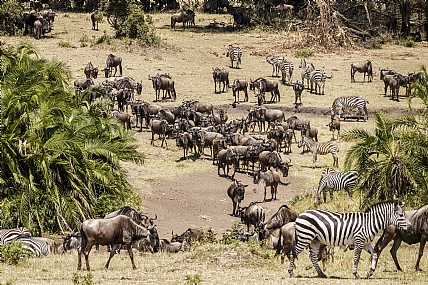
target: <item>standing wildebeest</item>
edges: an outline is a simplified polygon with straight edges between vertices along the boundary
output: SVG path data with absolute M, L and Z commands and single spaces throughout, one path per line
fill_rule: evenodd
M 82 253 L 85 257 L 87 271 L 90 271 L 90 267 L 88 257 L 93 245 L 97 244 L 104 245 L 110 245 L 114 248 L 110 251 L 110 255 L 105 267 L 107 270 L 111 259 L 115 254 L 117 249 L 117 245 L 125 245 L 130 257 L 133 269 L 136 269 L 133 256 L 133 252 L 131 248 L 131 242 L 145 238 L 150 235 L 150 227 L 147 228 L 140 226 L 127 216 L 121 215 L 108 219 L 95 219 L 87 220 L 82 223 L 80 228 L 81 238 L 81 250 L 78 256 L 78 263 L 77 270 L 81 270 L 81 261 Z
M 304 89 L 304 85 L 303 82 L 298 80 L 293 85 L 293 89 L 295 93 L 295 105 L 297 108 L 297 100 L 299 100 L 299 104 L 301 105 L 302 104 L 301 99 L 301 95 Z
M 131 130 L 131 116 L 126 112 L 114 110 L 112 112 L 111 110 L 111 115 L 119 121 L 123 123 L 125 131 L 126 130 Z
M 155 134 L 158 134 L 161 138 L 162 140 L 161 147 L 163 147 L 164 141 L 167 149 L 167 142 L 166 137 L 168 133 L 170 130 L 170 128 L 167 121 L 163 119 L 164 120 L 151 119 L 150 122 L 150 128 L 152 133 L 151 142 L 152 146 L 154 143 L 154 138 Z
M 247 87 L 248 85 L 246 81 L 245 80 L 235 79 L 231 87 L 232 87 L 233 94 L 234 98 L 234 102 L 239 103 L 239 91 L 243 91 L 245 95 L 244 100 L 244 102 L 248 102 L 248 96 Z
M 329 129 L 332 133 L 332 140 L 336 139 L 335 138 L 334 134 L 336 130 L 337 132 L 337 138 L 339 141 L 340 131 L 340 120 L 335 118 L 334 119 L 334 115 L 330 123 L 326 125 L 327 127 L 328 125 Z
M 261 151 L 259 155 L 260 170 L 264 171 L 268 170 L 271 166 L 275 167 L 276 169 L 280 169 L 283 174 L 283 178 L 288 176 L 288 170 L 289 166 L 287 162 L 284 162 L 277 151 Z M 291 159 L 289 159 L 289 162 L 291 162 Z
M 148 227 L 154 225 L 154 220 L 158 219 L 156 214 L 155 218 L 151 218 L 142 213 L 140 213 L 131 207 L 129 206 L 125 206 L 120 209 L 115 211 L 108 214 L 104 217 L 106 219 L 115 217 L 119 215 L 124 215 L 130 217 L 133 221 L 142 226 Z
M 258 89 L 258 93 L 262 95 L 263 101 L 264 103 L 264 96 L 265 92 L 271 92 L 271 96 L 270 103 L 272 103 L 277 99 L 279 103 L 280 101 L 280 95 L 278 82 L 274 81 L 275 80 L 270 80 L 263 78 L 259 78 L 255 80 L 250 80 L 250 90 L 254 90 L 255 93 L 257 88 Z M 261 103 L 263 102 L 258 102 Z
M 391 98 L 393 100 L 399 101 L 399 87 L 401 86 L 406 87 L 406 91 L 407 90 L 408 82 L 409 77 L 404 75 L 397 73 L 393 75 L 386 75 L 383 77 L 384 85 L 384 96 L 386 96 L 387 89 L 389 86 L 390 90 Z
M 366 74 L 367 72 L 368 82 L 371 82 L 373 78 L 373 74 L 372 65 L 371 61 L 367 60 L 365 61 L 359 62 L 355 62 L 351 64 L 351 82 L 355 82 L 355 80 L 354 76 L 357 71 L 360 73 L 364 73 L 364 82 L 365 80 Z
M 114 54 L 109 54 L 106 61 L 106 65 L 104 70 L 106 79 L 107 78 L 111 76 L 116 76 L 117 68 L 118 66 L 119 68 L 120 75 L 122 75 L 122 58 L 118 56 L 112 55 Z M 112 75 L 112 71 L 114 67 L 115 71 L 113 75 Z
M 223 149 L 219 151 L 218 156 L 218 174 L 220 177 L 220 168 L 223 168 L 224 176 L 227 178 L 229 175 L 229 166 L 231 165 L 233 168 L 233 173 L 230 177 L 233 179 L 236 172 L 237 165 L 239 164 L 239 157 L 233 148 L 226 148 L 228 149 Z M 226 167 L 227 169 L 227 174 L 226 171 Z
M 213 106 L 211 103 L 196 101 L 192 100 L 188 102 L 188 107 L 192 108 L 197 112 L 199 112 L 207 114 L 212 114 L 213 112 Z
M 219 90 L 221 90 L 221 83 L 223 83 L 223 87 L 222 91 L 219 91 L 220 93 L 225 91 L 225 87 L 226 89 L 226 93 L 229 86 L 229 80 L 228 75 L 229 77 L 229 72 L 223 69 L 216 67 L 217 68 L 213 68 L 213 77 L 215 85 L 215 93 L 217 93 L 217 82 L 219 86 Z
M 34 22 L 34 34 L 36 38 L 37 39 L 41 39 L 44 34 L 51 31 L 51 26 L 48 20 L 41 18 L 40 18 Z
M 264 197 L 263 202 L 267 201 L 266 200 L 266 187 L 270 186 L 271 188 L 271 201 L 276 200 L 278 183 L 285 184 L 280 181 L 280 177 L 279 173 L 273 170 L 262 171 L 258 170 L 254 175 L 253 179 L 253 183 L 255 184 L 259 184 L 259 182 L 263 180 L 264 182 Z
M 247 227 L 247 231 L 249 232 L 250 225 L 253 225 L 255 230 L 258 231 L 263 227 L 263 225 L 265 218 L 265 213 L 263 208 L 256 203 L 252 202 L 251 202 L 248 207 L 242 207 L 238 209 L 238 214 L 241 218 L 241 223 L 245 224 Z
M 97 30 L 98 32 L 98 13 L 99 13 L 98 9 L 97 9 L 93 11 L 90 16 L 92 24 L 92 30 Z
M 231 198 L 233 205 L 233 209 L 232 216 L 236 216 L 237 212 L 236 210 L 240 208 L 240 202 L 244 200 L 245 192 L 245 188 L 249 185 L 245 185 L 235 179 L 233 183 L 228 187 L 227 192 L 228 196 Z
M 92 78 L 96 79 L 98 74 L 98 67 L 94 67 L 90 61 L 86 66 L 84 70 L 84 74 L 86 75 L 86 78 Z
M 374 249 L 377 254 L 379 258 L 382 251 L 388 244 L 392 239 L 394 242 L 390 252 L 395 263 L 397 270 L 402 271 L 397 258 L 396 254 L 400 246 L 402 241 L 410 245 L 413 244 L 420 243 L 418 257 L 415 266 L 415 271 L 422 271 L 419 266 L 420 261 L 423 255 L 425 245 L 428 238 L 428 205 L 424 205 L 417 210 L 407 211 L 405 213 L 411 224 L 411 231 L 403 231 L 399 229 L 392 225 L 389 226 L 385 229 L 383 234 L 376 244 Z
M 183 147 L 183 157 L 186 161 L 188 159 L 188 155 L 189 149 L 189 147 L 191 151 L 193 147 L 195 150 L 194 152 L 196 153 L 196 145 L 192 140 L 192 135 L 187 132 L 182 132 L 184 133 L 179 133 L 176 138 L 176 146 L 179 147 Z
M 187 10 L 186 12 L 178 14 L 175 14 L 171 16 L 171 29 L 173 29 L 175 30 L 176 23 L 178 22 L 182 22 L 183 24 L 183 28 L 184 30 L 187 24 L 188 28 L 192 23 L 194 26 L 195 22 L 194 24 L 195 13 L 191 10 Z
M 78 79 L 74 81 L 74 88 L 76 89 L 76 93 L 80 95 L 82 91 L 86 90 L 87 89 L 91 86 L 94 85 L 94 80 L 93 82 L 92 78 L 87 78 L 85 79 Z

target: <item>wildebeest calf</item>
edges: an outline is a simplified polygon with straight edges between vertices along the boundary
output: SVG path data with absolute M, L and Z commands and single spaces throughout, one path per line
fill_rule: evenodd
M 227 192 L 228 196 L 232 199 L 233 207 L 232 216 L 236 216 L 237 212 L 236 210 L 240 207 L 240 202 L 244 200 L 245 192 L 245 188 L 249 185 L 245 185 L 240 182 L 236 180 L 234 180 L 234 182 L 228 187 Z

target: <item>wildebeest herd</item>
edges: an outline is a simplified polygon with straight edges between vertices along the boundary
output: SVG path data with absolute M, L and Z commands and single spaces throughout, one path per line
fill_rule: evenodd
M 245 198 L 245 188 L 249 186 L 234 178 L 235 172 L 240 171 L 252 176 L 254 184 L 262 182 L 264 189 L 263 202 L 267 201 L 266 186 L 271 190 L 270 200 L 275 200 L 279 185 L 287 185 L 281 181 L 281 176 L 286 178 L 291 166 L 291 160 L 282 158 L 291 152 L 293 143 L 310 151 L 313 158 L 313 166 L 317 168 L 317 155 L 333 154 L 332 166 L 338 168 L 338 144 L 341 120 L 368 120 L 367 100 L 357 96 L 340 97 L 333 101 L 331 109 L 331 119 L 327 125 L 332 133 L 332 140 L 318 143 L 318 130 L 311 125 L 309 120 L 292 116 L 287 118 L 281 109 L 265 106 L 280 101 L 279 82 L 262 77 L 252 80 L 236 79 L 230 87 L 228 68 L 213 68 L 214 93 L 233 91 L 235 106 L 240 103 L 239 92 L 244 94 L 244 102 L 248 102 L 248 86 L 257 98 L 257 106 L 249 106 L 247 116 L 237 119 L 228 119 L 227 109 L 215 108 L 211 103 L 187 100 L 170 109 L 134 98 L 142 93 L 143 83 L 123 74 L 121 57 L 110 54 L 107 58 L 104 72 L 106 79 L 97 87 L 103 90 L 102 95 L 113 101 L 118 110 L 111 110 L 111 116 L 122 122 L 127 130 L 147 128 L 151 133 L 151 144 L 155 145 L 158 136 L 166 148 L 169 139 L 175 139 L 177 146 L 183 149 L 183 158 L 188 159 L 190 150 L 195 158 L 205 159 L 205 148 L 210 148 L 210 158 L 217 166 L 218 174 L 232 181 L 226 193 L 231 200 L 231 214 L 240 218 L 248 230 L 235 233 L 240 240 L 263 240 L 280 253 L 294 259 L 293 245 L 306 234 L 311 235 L 311 258 L 319 276 L 325 276 L 314 261 L 323 259 L 321 253 L 331 252 L 331 248 L 325 246 L 347 245 L 359 255 L 363 247 L 372 254 L 377 250 L 376 260 L 387 243 L 394 239 L 392 255 L 399 270 L 396 252 L 402 240 L 410 244 L 421 242 L 421 248 L 416 266 L 418 270 L 427 236 L 425 207 L 406 215 L 415 230 L 410 235 L 405 229 L 400 210 L 403 204 L 393 203 L 395 211 L 389 211 L 390 202 L 373 207 L 373 211 L 384 211 L 401 221 L 387 228 L 374 251 L 367 247 L 374 237 L 357 235 L 353 241 L 347 240 L 340 244 L 316 238 L 323 233 L 315 232 L 308 233 L 301 229 L 305 222 L 318 225 L 319 220 L 309 222 L 308 215 L 329 215 L 324 213 L 311 212 L 299 217 L 298 213 L 284 205 L 266 222 L 266 214 L 261 203 L 253 202 L 242 208 L 240 204 Z M 90 269 L 88 257 L 93 245 L 111 245 L 110 256 L 104 267 L 108 268 L 110 260 L 123 244 L 135 269 L 132 248 L 152 252 L 164 251 L 171 252 L 185 251 L 192 244 L 192 239 L 199 239 L 202 232 L 198 229 L 189 229 L 180 236 L 175 235 L 169 240 L 160 240 L 154 222 L 156 218 L 151 218 L 126 207 L 102 219 L 90 220 L 83 222 L 79 234 L 73 234 L 64 238 L 62 249 L 80 248 L 77 268 L 81 269 L 81 257 L 85 255 L 86 269 Z M 296 108 L 302 105 L 302 95 L 305 87 L 312 93 L 322 95 L 328 77 L 325 72 L 302 59 L 300 64 L 301 72 L 299 80 L 292 81 L 294 65 L 282 56 L 270 56 L 265 59 L 273 67 L 272 76 L 280 71 L 282 84 L 293 87 Z M 343 173 L 331 168 L 323 169 L 314 199 L 316 203 L 329 192 L 332 200 L 334 190 L 346 190 L 350 197 L 358 176 L 356 172 Z M 380 77 L 385 86 L 385 94 L 390 87 L 391 99 L 398 100 L 399 86 L 406 87 L 415 80 L 426 80 L 417 73 L 403 75 L 390 70 L 380 69 Z M 169 73 L 147 75 L 155 92 L 155 102 L 167 100 L 176 101 L 177 97 L 174 81 Z M 100 97 L 94 82 L 98 75 L 99 69 L 90 62 L 85 67 L 85 78 L 76 80 L 74 84 L 78 96 L 86 95 L 89 102 Z M 41 256 L 46 254 L 52 249 L 42 245 L 48 241 L 33 240 L 29 231 L 22 230 L 7 242 L 19 239 L 33 249 L 38 242 Z M 364 73 L 370 82 L 373 77 L 373 68 L 370 61 L 351 63 L 351 82 L 355 82 L 355 72 Z M 231 67 L 246 68 L 241 60 L 242 50 L 228 44 L 226 51 Z M 187 12 L 176 18 L 171 18 L 171 29 L 178 22 L 189 23 L 191 13 Z M 270 100 L 265 98 L 265 92 L 271 92 Z M 112 228 L 117 229 L 115 237 L 110 234 Z M 296 132 L 300 131 L 300 139 L 296 140 Z M 303 247 L 302 241 L 298 246 Z M 125 209 L 130 210 L 127 215 Z

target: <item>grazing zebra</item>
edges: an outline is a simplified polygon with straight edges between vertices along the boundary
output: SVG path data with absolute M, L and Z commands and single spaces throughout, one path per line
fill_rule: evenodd
M 303 83 L 304 83 L 304 79 L 308 80 L 307 81 L 306 87 L 307 85 L 309 90 L 309 84 L 310 76 L 311 72 L 315 70 L 315 68 L 313 64 L 311 63 L 307 65 L 306 61 L 305 59 L 301 59 L 301 61 L 298 67 L 302 69 L 301 74 L 301 78 Z
M 279 69 L 279 65 L 280 67 L 281 62 L 286 61 L 286 58 L 281 56 L 278 56 L 270 55 L 266 57 L 266 62 L 267 62 L 272 65 L 272 77 L 274 77 L 274 73 L 275 73 L 275 77 L 279 76 L 278 75 Z
M 232 45 L 228 45 L 227 47 L 226 45 L 226 57 L 230 57 L 231 65 L 232 69 L 233 67 L 233 62 L 236 61 L 236 68 L 238 69 L 241 63 L 242 51 L 242 49 L 238 47 L 233 47 Z
M 315 94 L 325 95 L 324 94 L 324 90 L 325 82 L 327 77 L 325 71 L 323 70 L 316 69 L 312 71 L 309 76 L 310 88 L 310 92 L 312 93 L 315 84 Z M 317 94 L 317 90 L 318 88 L 318 92 Z M 322 88 L 322 92 L 321 90 Z
M 23 237 L 19 237 L 14 241 L 21 241 L 22 245 L 22 248 L 30 252 L 32 255 L 37 257 L 44 256 L 48 255 L 50 252 L 50 248 L 47 242 L 40 238 L 28 236 L 21 236 Z
M 1 229 L 0 232 L 0 244 L 8 244 L 15 240 L 20 236 L 31 236 L 31 233 L 27 228 L 23 227 L 18 227 L 20 228 L 6 229 Z
M 350 109 L 357 108 L 359 111 L 359 116 L 357 117 L 357 121 L 361 118 L 360 114 L 364 111 L 364 115 L 363 118 L 365 122 L 368 118 L 368 113 L 366 105 L 366 104 L 370 103 L 367 100 L 361 97 L 355 96 L 342 96 L 344 97 L 339 97 L 335 99 L 332 105 L 331 110 L 331 115 L 333 119 L 335 115 L 339 115 L 339 120 L 342 116 L 345 120 L 344 113 L 345 109 Z
M 296 227 L 295 232 L 296 244 L 292 255 L 290 259 L 290 263 L 288 271 L 291 278 L 294 277 L 294 260 L 308 245 L 310 248 L 310 259 L 317 272 L 319 277 L 327 278 L 317 263 L 317 256 L 321 245 L 334 246 L 349 246 L 354 247 L 354 261 L 353 274 L 357 279 L 361 279 L 357 271 L 361 252 L 364 249 L 372 255 L 371 267 L 366 277 L 371 277 L 377 266 L 377 255 L 373 250 L 371 244 L 377 233 L 381 230 L 392 224 L 401 230 L 406 230 L 410 224 L 402 208 L 405 204 L 394 199 L 377 203 L 368 208 L 365 212 L 335 212 L 324 210 L 308 210 L 298 216 L 295 222 Z
M 346 173 L 342 172 L 338 172 L 331 168 L 327 168 L 322 171 L 321 179 L 320 179 L 318 187 L 315 191 L 315 195 L 314 202 L 315 204 L 319 202 L 321 193 L 322 191 L 323 195 L 324 203 L 326 202 L 326 194 L 328 190 L 330 193 L 330 199 L 333 200 L 333 191 L 336 190 L 342 190 L 342 189 L 347 191 L 350 198 L 352 198 L 352 191 L 357 181 L 357 171 L 350 171 Z
M 302 140 L 298 143 L 298 147 L 306 146 L 311 151 L 313 155 L 313 159 L 314 167 L 318 167 L 317 164 L 317 156 L 318 154 L 323 155 L 330 153 L 332 154 L 334 161 L 333 165 L 334 167 L 338 167 L 338 159 L 337 152 L 339 152 L 339 147 L 336 141 L 320 142 L 316 142 L 307 136 L 302 134 Z
M 286 61 L 282 61 L 279 66 L 280 71 L 281 69 L 282 76 L 282 80 L 283 84 L 286 84 L 287 81 L 289 85 L 290 83 L 291 85 L 291 78 L 293 73 L 294 67 L 293 63 L 291 62 Z

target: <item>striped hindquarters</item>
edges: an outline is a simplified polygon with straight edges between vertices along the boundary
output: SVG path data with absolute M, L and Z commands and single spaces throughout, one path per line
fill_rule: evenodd
M 291 82 L 291 78 L 293 73 L 294 67 L 293 62 L 283 61 L 279 64 L 279 69 L 281 70 L 282 76 L 282 80 L 285 85 L 285 83 L 287 80 L 290 84 Z
M 239 68 L 237 67 L 241 64 L 242 50 L 242 49 L 238 47 L 234 47 L 231 45 L 229 45 L 226 50 L 226 56 L 230 57 L 231 63 L 233 68 L 233 62 L 236 61 L 237 63 L 236 67 Z
M 8 244 L 12 242 L 18 238 L 20 236 L 31 236 L 31 233 L 27 228 L 23 227 L 19 227 L 21 228 L 5 229 L 0 230 L 0 244 Z
M 365 118 L 366 120 L 368 117 L 368 113 L 366 104 L 368 103 L 367 100 L 361 97 L 355 96 L 342 96 L 344 97 L 339 97 L 335 99 L 332 105 L 332 111 L 333 111 L 335 115 L 339 115 L 340 116 L 344 113 L 344 109 L 349 109 L 356 108 L 364 112 Z
M 44 256 L 48 255 L 50 253 L 50 249 L 48 244 L 47 242 L 37 238 L 38 237 L 23 237 L 16 240 L 22 242 L 22 248 L 26 249 L 28 251 L 33 255 L 37 257 Z
M 326 187 L 330 189 L 337 190 L 347 190 L 349 195 L 351 195 L 351 191 L 355 186 L 357 182 L 357 171 L 350 171 L 346 173 L 342 172 L 338 172 L 331 168 L 327 168 L 323 170 L 318 188 L 320 192 Z
M 336 141 L 329 141 L 327 142 L 314 142 L 316 145 L 316 153 L 322 155 L 324 155 L 330 153 L 335 153 L 339 152 L 339 147 Z
M 318 70 L 313 70 L 310 74 L 309 79 L 311 83 L 315 83 L 319 85 L 320 83 L 324 83 L 326 79 L 326 74 L 324 70 L 320 70 L 316 69 Z

